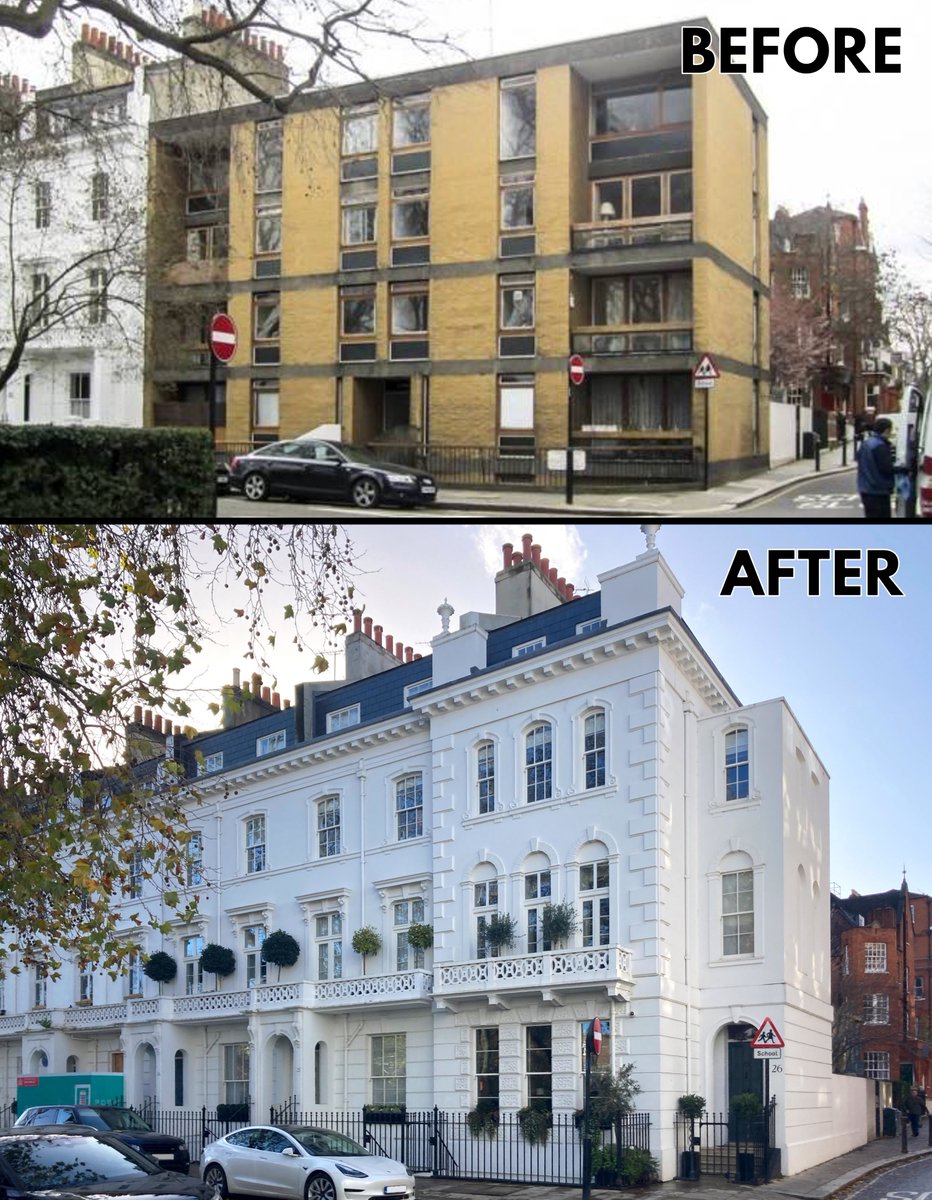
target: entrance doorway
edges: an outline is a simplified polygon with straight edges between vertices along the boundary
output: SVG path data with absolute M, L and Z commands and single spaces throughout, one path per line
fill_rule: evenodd
M 409 377 L 396 377 L 384 379 L 356 377 L 353 381 L 353 441 L 362 444 L 380 442 L 391 444 L 409 442 L 411 438 L 411 381 Z
M 764 1099 L 764 1061 L 754 1058 L 751 1044 L 756 1032 L 754 1026 L 742 1024 L 728 1026 L 728 1099 L 729 1105 L 736 1095 L 747 1093 L 755 1094 L 763 1105 Z

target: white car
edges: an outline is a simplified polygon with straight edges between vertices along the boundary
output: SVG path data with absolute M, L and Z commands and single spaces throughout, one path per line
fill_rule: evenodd
M 236 1195 L 287 1197 L 293 1200 L 372 1200 L 376 1197 L 394 1197 L 398 1200 L 414 1200 L 415 1180 L 403 1163 L 387 1158 L 370 1154 L 355 1141 L 336 1131 L 305 1125 L 290 1126 L 254 1126 L 235 1131 L 206 1146 L 200 1160 L 202 1181 L 213 1189 L 216 1197 Z

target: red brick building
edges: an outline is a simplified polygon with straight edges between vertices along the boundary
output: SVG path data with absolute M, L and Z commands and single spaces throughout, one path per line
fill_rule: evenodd
M 877 412 L 884 411 L 887 388 L 892 378 L 890 355 L 886 345 L 881 301 L 878 294 L 878 264 L 870 232 L 867 206 L 862 199 L 857 214 L 834 210 L 829 203 L 794 215 L 781 205 L 771 223 L 771 262 L 773 291 L 781 288 L 807 312 L 816 312 L 826 319 L 828 343 L 807 385 L 788 389 L 788 401 L 813 405 L 814 413 L 840 412 L 852 415 L 872 406 Z
M 932 1094 L 932 1064 L 930 1060 L 931 1032 L 929 1010 L 930 970 L 932 966 L 932 896 L 910 894 L 905 880 L 899 889 L 872 895 L 851 894 L 846 900 L 832 895 L 831 914 L 832 944 L 832 993 L 834 1009 L 833 1070 L 917 1085 Z

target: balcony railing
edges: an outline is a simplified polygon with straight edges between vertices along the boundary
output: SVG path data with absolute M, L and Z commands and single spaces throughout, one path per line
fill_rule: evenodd
M 636 329 L 616 330 L 594 327 L 574 331 L 572 337 L 572 352 L 596 357 L 641 354 L 688 354 L 692 352 L 692 323 L 659 329 L 641 326 Z
M 428 1002 L 431 998 L 433 987 L 433 975 L 423 969 L 386 975 L 318 982 L 316 986 L 316 1008 L 356 1010 L 362 1003 L 368 1006 L 394 1004 L 401 1002 Z
M 463 997 L 482 997 L 494 993 L 523 993 L 545 990 L 589 987 L 593 985 L 605 985 L 622 993 L 633 985 L 630 951 L 618 946 L 609 946 L 582 950 L 552 951 L 536 954 L 491 958 L 439 967 L 436 973 L 435 995 L 437 999 Z
M 122 1024 L 126 1021 L 128 1013 L 128 1002 L 102 1005 L 92 1005 L 65 1010 L 62 1015 L 64 1027 L 68 1029 L 78 1029 L 108 1026 L 117 1026 Z
M 620 222 L 604 222 L 577 224 L 572 227 L 572 247 L 574 251 L 591 251 L 622 248 L 661 243 L 687 243 L 693 240 L 693 227 L 691 219 L 679 217 L 659 216 L 654 218 Z

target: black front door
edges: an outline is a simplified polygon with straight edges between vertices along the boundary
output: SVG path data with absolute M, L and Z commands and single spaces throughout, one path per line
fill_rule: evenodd
M 729 1137 L 732 1141 L 735 1136 L 734 1120 L 730 1113 L 731 1101 L 738 1095 L 746 1093 L 757 1095 L 763 1107 L 764 1097 L 764 1061 L 754 1058 L 751 1042 L 755 1032 L 754 1026 L 734 1025 L 729 1027 L 728 1062 Z

